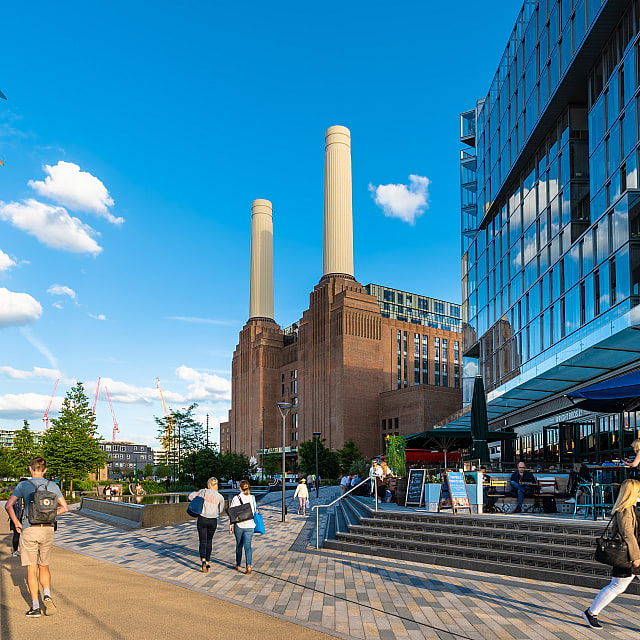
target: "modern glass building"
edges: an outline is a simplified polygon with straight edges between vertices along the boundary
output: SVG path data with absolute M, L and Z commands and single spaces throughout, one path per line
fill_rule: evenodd
M 636 0 L 525 0 L 487 95 L 476 102 L 476 108 L 461 115 L 461 140 L 466 146 L 461 152 L 463 370 L 465 398 L 469 402 L 473 376 L 481 373 L 485 383 L 491 428 L 512 428 L 521 435 L 503 455 L 504 459 L 559 460 L 573 456 L 601 459 L 618 457 L 640 429 L 640 415 L 596 415 L 573 407 L 566 392 L 640 368 L 640 184 L 638 175 L 640 88 L 640 3 Z M 467 415 L 454 423 L 469 423 Z

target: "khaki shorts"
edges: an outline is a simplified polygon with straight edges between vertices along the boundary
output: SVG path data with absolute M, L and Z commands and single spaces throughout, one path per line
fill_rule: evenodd
M 53 526 L 30 526 L 25 529 L 21 533 L 19 546 L 22 566 L 38 565 L 45 566 L 49 566 L 54 537 L 54 530 Z

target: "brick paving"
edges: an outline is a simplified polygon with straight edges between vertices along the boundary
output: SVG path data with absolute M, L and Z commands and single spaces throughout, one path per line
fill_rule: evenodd
M 341 552 L 319 551 L 300 542 L 308 540 L 314 528 L 313 521 L 290 512 L 286 523 L 281 523 L 277 496 L 269 496 L 271 504 L 261 504 L 267 530 L 266 536 L 254 536 L 253 574 L 249 577 L 234 570 L 234 541 L 223 518 L 215 535 L 212 567 L 208 575 L 199 572 L 198 540 L 194 522 L 129 532 L 73 514 L 62 517 L 56 540 L 56 545 L 130 570 L 292 621 L 341 638 L 362 638 L 388 640 L 453 640 L 464 638 L 479 640 L 579 640 L 594 637 L 594 631 L 586 627 L 579 615 L 593 599 L 594 590 L 497 575 Z M 621 596 L 601 616 L 607 638 L 637 640 L 640 632 L 635 597 Z M 334 489 L 322 489 L 321 503 L 337 495 Z

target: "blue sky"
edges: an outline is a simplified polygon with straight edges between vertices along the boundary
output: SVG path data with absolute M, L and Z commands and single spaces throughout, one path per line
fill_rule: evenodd
M 275 318 L 283 327 L 298 319 L 322 270 L 323 152 L 325 128 L 338 123 L 352 131 L 356 278 L 448 300 L 460 301 L 458 153 L 458 115 L 485 94 L 521 4 L 510 0 L 448 3 L 418 2 L 229 3 L 141 1 L 126 6 L 107 3 L 5 3 L 2 9 L 4 64 L 0 73 L 0 89 L 10 98 L 0 106 L 0 246 L 0 428 L 16 428 L 24 416 L 37 429 L 57 377 L 61 377 L 54 408 L 76 378 L 93 393 L 98 375 L 107 378 L 122 438 L 156 445 L 153 416 L 163 414 L 154 383 L 158 375 L 173 408 L 198 400 L 199 414 L 210 413 L 212 426 L 227 415 L 231 355 L 248 312 L 250 205 L 254 198 L 269 198 L 274 206 Z M 101 434 L 110 439 L 112 422 L 103 391 L 96 408 Z

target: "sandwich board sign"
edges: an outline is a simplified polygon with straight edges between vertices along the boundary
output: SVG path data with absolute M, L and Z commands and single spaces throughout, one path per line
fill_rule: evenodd
M 422 506 L 424 495 L 424 485 L 426 478 L 426 469 L 411 469 L 409 472 L 407 487 L 407 491 L 405 503 L 407 505 L 417 505 L 418 507 Z
M 449 472 L 444 474 L 443 485 L 438 508 L 438 512 L 444 509 L 452 509 L 454 514 L 460 509 L 465 509 L 472 513 L 466 482 L 465 475 L 463 472 Z

